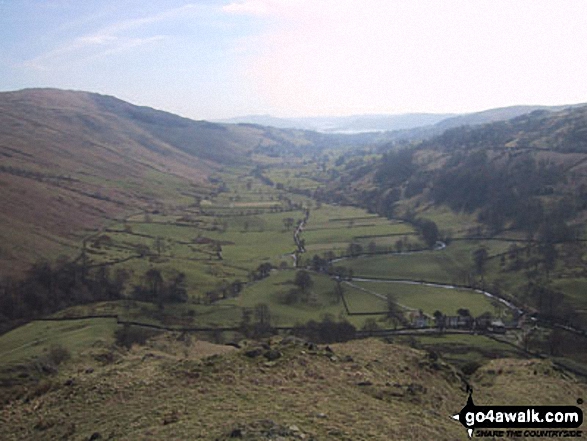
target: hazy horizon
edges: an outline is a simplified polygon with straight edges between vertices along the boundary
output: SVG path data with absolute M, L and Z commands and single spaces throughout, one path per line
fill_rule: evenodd
M 278 118 L 329 117 L 362 115 L 443 114 L 460 114 L 516 105 L 568 105 L 587 102 L 587 66 L 583 61 L 587 52 L 587 28 L 582 24 L 584 2 L 521 1 L 513 2 L 498 0 L 429 2 L 422 0 L 409 2 L 377 0 L 361 2 L 346 0 L 313 2 L 309 0 L 206 0 L 191 3 L 177 0 L 165 2 L 127 0 L 74 3 L 65 0 L 31 1 L 20 3 L 0 2 L 0 35 L 4 43 L 0 49 L 0 91 L 40 87 L 80 90 L 115 96 L 132 103 L 164 110 L 194 119 L 214 120 L 266 114 Z

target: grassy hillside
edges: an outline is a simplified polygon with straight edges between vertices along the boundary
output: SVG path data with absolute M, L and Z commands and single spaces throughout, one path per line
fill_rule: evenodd
M 568 321 L 587 311 L 582 236 L 584 208 L 579 204 L 584 150 L 581 143 L 584 117 L 580 110 L 548 116 L 540 113 L 494 126 L 458 130 L 399 153 L 324 151 L 325 136 L 246 125 L 232 126 L 197 122 L 107 97 L 75 92 L 39 90 L 0 95 L 3 111 L 0 118 L 0 197 L 10 209 L 2 212 L 1 271 L 8 274 L 12 263 L 47 257 L 49 261 L 32 266 L 22 281 L 0 280 L 0 422 L 6 439 L 386 439 L 465 439 L 464 428 L 448 417 L 466 404 L 465 379 L 474 386 L 477 404 L 574 404 L 586 390 L 561 368 L 584 373 L 586 362 L 584 339 L 571 329 L 562 330 L 527 317 L 534 311 L 560 314 Z M 443 327 L 437 315 L 499 318 L 508 324 L 508 331 L 497 336 L 484 327 Z M 328 342 L 369 335 L 386 335 L 397 344 L 363 340 L 317 348 L 289 337 L 281 344 L 275 328 L 316 341 Z M 264 339 L 238 350 L 196 340 L 196 334 L 217 343 L 251 338 Z M 520 320 L 517 311 L 479 292 L 476 287 L 516 301 L 528 314 Z M 65 250 L 80 257 L 75 261 L 54 258 Z M 497 205 L 501 224 L 486 215 Z M 528 359 L 530 352 L 557 361 Z
M 243 125 L 224 125 L 192 120 L 149 108 L 136 106 L 112 97 L 88 93 L 48 89 L 33 89 L 0 94 L 0 202 L 4 208 L 0 214 L 0 277 L 17 273 L 40 256 L 52 260 L 60 254 L 73 255 L 79 250 L 82 237 L 91 231 L 136 212 L 161 211 L 165 207 L 186 207 L 208 196 L 212 187 L 208 181 L 209 176 L 220 167 L 249 164 L 253 150 L 263 148 L 313 146 L 313 141 L 306 132 L 282 130 Z
M 540 110 L 508 120 L 477 126 L 465 126 L 448 130 L 441 135 L 397 150 L 383 151 L 381 156 L 356 158 L 338 167 L 338 178 L 320 194 L 327 200 L 359 204 L 374 212 L 387 216 L 408 219 L 428 238 L 429 246 L 440 238 L 450 244 L 444 259 L 436 263 L 436 274 L 422 256 L 417 257 L 418 264 L 410 265 L 405 258 L 390 273 L 401 273 L 426 280 L 483 286 L 507 295 L 547 316 L 585 324 L 587 297 L 579 290 L 584 278 L 585 244 L 585 222 L 587 215 L 587 105 L 552 112 Z
M 270 346 L 253 345 L 241 350 L 208 344 L 186 336 L 170 335 L 153 338 L 145 347 L 134 346 L 128 351 L 109 347 L 106 342 L 83 351 L 59 367 L 59 371 L 36 386 L 21 390 L 21 397 L 0 408 L 4 439 L 196 439 L 209 440 L 248 439 L 380 440 L 399 439 L 409 440 L 432 439 L 443 440 L 466 439 L 464 428 L 449 417 L 461 409 L 466 401 L 464 377 L 458 370 L 441 359 L 410 347 L 370 340 L 313 348 L 295 340 L 273 341 Z M 544 361 L 511 359 L 496 360 L 481 368 L 470 378 L 477 404 L 575 404 L 576 399 L 585 395 L 586 387 Z

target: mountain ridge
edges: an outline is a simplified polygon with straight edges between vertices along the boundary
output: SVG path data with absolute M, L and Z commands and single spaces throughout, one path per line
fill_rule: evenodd
M 397 132 L 395 138 L 431 137 L 447 129 L 467 125 L 477 125 L 509 119 L 538 110 L 543 110 L 552 112 L 582 105 L 583 104 L 574 104 L 550 106 L 542 105 L 514 105 L 461 114 L 449 113 L 433 113 L 419 112 L 400 114 L 363 114 L 334 117 L 312 117 L 282 118 L 269 115 L 251 115 L 215 120 L 220 123 L 241 124 L 252 124 L 282 128 L 290 128 L 306 130 L 313 130 L 323 133 L 335 133 L 339 134 L 350 133 L 385 132 Z

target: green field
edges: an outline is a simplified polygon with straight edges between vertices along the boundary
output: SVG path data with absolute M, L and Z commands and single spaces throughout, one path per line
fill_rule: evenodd
M 113 343 L 113 333 L 117 326 L 116 319 L 99 318 L 83 320 L 54 322 L 46 321 L 38 321 L 27 324 L 0 336 L 0 358 L 3 366 L 21 362 L 42 356 L 53 346 L 58 345 L 65 348 L 74 354 L 97 343 L 107 345 Z
M 429 250 L 411 253 L 393 254 L 369 256 L 362 256 L 358 258 L 345 259 L 338 264 L 352 269 L 355 276 L 423 281 L 439 283 L 460 285 L 467 284 L 469 275 L 473 272 L 473 251 L 482 246 L 487 248 L 490 259 L 487 264 L 489 278 L 493 269 L 497 270 L 497 261 L 491 257 L 505 252 L 512 242 L 502 241 L 486 241 L 468 240 L 466 241 L 454 241 L 446 249 L 435 251 Z
M 437 310 L 446 315 L 456 315 L 456 311 L 461 308 L 468 309 L 475 318 L 485 312 L 495 313 L 494 308 L 488 298 L 482 294 L 470 290 L 460 289 L 452 289 L 429 286 L 398 283 L 372 282 L 362 282 L 354 281 L 353 284 L 371 292 L 386 296 L 390 294 L 394 297 L 399 304 L 408 308 L 418 310 L 422 310 L 427 314 L 431 315 Z
M 295 287 L 293 283 L 295 271 L 280 271 L 274 273 L 269 277 L 253 284 L 246 288 L 242 295 L 236 299 L 224 302 L 228 304 L 234 304 L 244 308 L 251 308 L 260 303 L 267 304 L 270 308 L 272 320 L 276 326 L 291 326 L 304 323 L 310 320 L 320 321 L 325 314 L 329 314 L 337 318 L 346 318 L 356 326 L 362 326 L 366 317 L 347 317 L 343 303 L 334 295 L 335 283 L 329 276 L 317 274 L 311 275 L 314 284 L 310 290 L 310 302 L 306 303 L 299 302 L 292 305 L 285 304 L 285 297 L 288 291 Z M 384 311 L 385 304 L 382 300 L 356 289 L 344 287 L 344 295 L 347 303 L 352 306 L 352 312 L 375 312 Z
M 436 311 L 455 316 L 458 309 L 468 309 L 474 317 L 487 312 L 497 316 L 505 312 L 487 297 L 474 291 L 413 284 L 355 280 L 359 278 L 390 279 L 460 285 L 480 284 L 481 276 L 475 273 L 473 255 L 479 247 L 486 247 L 488 255 L 482 284 L 491 292 L 498 284 L 502 294 L 516 296 L 523 292 L 524 272 L 507 270 L 511 262 L 507 252 L 513 244 L 524 250 L 526 245 L 516 234 L 506 232 L 501 236 L 510 240 L 454 240 L 443 250 L 424 250 L 425 244 L 413 226 L 407 222 L 388 219 L 355 207 L 317 202 L 298 191 L 316 187 L 324 176 L 313 164 L 296 163 L 296 167 L 284 175 L 282 167 L 268 167 L 263 175 L 285 187 L 268 186 L 247 168 L 226 170 L 213 176 L 220 191 L 211 188 L 199 196 L 179 198 L 176 203 L 132 215 L 88 237 L 86 243 L 86 254 L 92 266 L 106 265 L 111 276 L 122 270 L 129 276 L 125 296 L 131 296 L 133 287 L 143 283 L 146 272 L 156 267 L 166 281 L 184 272 L 188 302 L 163 305 L 127 300 L 78 306 L 56 314 L 62 316 L 81 316 L 91 313 L 117 314 L 121 319 L 176 328 L 187 327 L 234 327 L 240 324 L 245 310 L 264 304 L 269 307 L 273 326 L 289 327 L 328 316 L 349 321 L 360 329 L 370 318 L 385 328 L 386 297 L 390 293 L 410 318 L 410 311 L 421 311 L 430 316 Z M 2 358 L 9 361 L 39 356 L 53 344 L 62 344 L 73 352 L 98 340 L 111 341 L 115 323 L 96 320 L 77 328 L 72 324 L 35 322 L 2 336 L 0 347 Z M 311 273 L 313 283 L 306 302 L 286 303 L 286 296 L 294 287 L 295 270 L 293 254 L 296 250 L 293 232 L 306 213 L 310 214 L 301 234 L 307 252 L 298 256 L 300 269 L 310 265 L 314 255 L 340 258 L 333 266 L 351 271 L 354 280 L 341 284 L 350 313 L 375 313 L 371 315 L 349 316 L 343 304 L 335 294 L 336 282 L 325 274 Z M 478 225 L 473 216 L 453 213 L 443 208 L 427 207 L 418 215 L 435 221 L 441 231 L 457 239 L 474 235 Z M 580 314 L 587 316 L 583 278 L 555 280 L 554 286 L 566 294 Z M 451 338 L 460 349 L 498 344 L 456 336 Z M 268 277 L 258 281 L 256 273 L 259 265 L 269 263 L 273 269 Z M 237 281 L 242 282 L 242 291 L 235 295 L 227 295 L 227 287 Z M 447 341 L 432 340 L 425 345 L 450 350 Z M 479 348 L 470 353 L 458 359 L 477 359 Z M 351 243 L 355 248 L 356 257 L 349 257 Z M 220 293 L 210 302 L 209 293 Z
M 451 335 L 420 336 L 400 337 L 394 338 L 394 341 L 408 343 L 414 346 L 436 352 L 441 353 L 443 358 L 460 367 L 473 363 L 481 364 L 488 361 L 498 358 L 525 358 L 522 354 L 510 345 L 495 340 L 481 335 Z

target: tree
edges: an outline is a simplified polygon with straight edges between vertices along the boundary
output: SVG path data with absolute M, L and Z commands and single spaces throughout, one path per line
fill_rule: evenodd
M 304 240 L 303 238 L 298 240 L 298 250 L 301 252 L 305 252 L 305 238 Z
M 342 284 L 340 280 L 337 280 L 336 283 L 334 290 L 334 294 L 336 303 L 339 303 L 343 298 L 344 294 L 344 290 Z
M 255 321 L 253 328 L 253 338 L 260 338 L 272 334 L 273 330 L 270 323 L 271 321 L 271 315 L 270 310 L 267 304 L 263 303 L 259 303 L 254 306 L 253 314 Z
M 165 243 L 163 238 L 159 236 L 155 237 L 154 246 L 157 252 L 158 256 L 160 256 L 162 251 L 164 251 L 165 247 Z
M 364 332 L 367 332 L 369 336 L 370 335 L 374 335 L 372 334 L 380 329 L 380 327 L 374 318 L 370 318 L 366 319 L 362 328 L 360 329 Z
M 336 266 L 338 267 L 334 267 L 332 272 L 334 273 L 334 274 L 339 280 L 348 278 L 349 270 L 348 268 L 341 266 Z
M 437 310 L 433 313 L 433 315 L 435 322 L 437 328 L 443 329 L 445 324 L 444 322 L 445 316 L 441 311 Z
M 262 279 L 268 277 L 272 268 L 272 266 L 270 263 L 266 262 L 259 265 L 256 271 L 256 278 L 258 279 Z
M 415 223 L 420 230 L 423 238 L 428 247 L 434 246 L 439 239 L 439 232 L 436 223 L 430 220 L 426 219 L 418 219 Z
M 393 294 L 387 294 L 387 307 L 386 316 L 387 320 L 393 322 L 395 327 L 397 327 L 397 323 L 403 323 L 404 319 L 401 307 L 399 306 L 395 297 Z
M 241 331 L 247 336 L 248 336 L 252 319 L 252 309 L 250 308 L 243 308 L 242 311 L 241 324 L 240 322 Z
M 546 242 L 540 249 L 544 259 L 544 268 L 547 275 L 555 268 L 558 255 L 555 245 L 551 242 Z
M 564 307 L 564 296 L 561 291 L 557 291 L 548 286 L 548 282 L 537 281 L 528 283 L 527 291 L 532 299 L 533 299 L 538 310 L 543 316 L 549 319 L 556 318 Z
M 300 299 L 300 293 L 299 289 L 295 288 L 292 288 L 285 294 L 284 301 L 285 304 L 290 305 L 297 303 Z
M 255 322 L 260 325 L 269 325 L 271 318 L 270 310 L 267 304 L 263 303 L 257 303 L 254 308 L 254 314 Z
M 147 271 L 145 275 L 146 281 L 148 285 L 151 298 L 159 304 L 162 307 L 164 298 L 163 291 L 163 278 L 160 271 L 156 268 L 152 268 Z
M 482 276 L 485 274 L 485 266 L 488 259 L 488 252 L 486 247 L 482 246 L 478 248 L 473 252 L 473 259 L 476 273 Z
M 294 283 L 304 294 L 312 287 L 314 283 L 309 273 L 303 270 L 299 270 L 296 274 L 294 281 Z
M 147 245 L 143 244 L 137 244 L 135 247 L 136 250 L 140 257 L 144 257 L 150 254 L 150 249 Z
M 457 310 L 457 314 L 462 317 L 471 317 L 471 313 L 470 313 L 469 309 L 464 308 L 460 308 Z
M 288 217 L 283 219 L 283 223 L 286 230 L 290 230 L 292 227 L 294 223 L 294 219 L 292 217 Z
M 359 255 L 363 252 L 363 248 L 360 244 L 356 243 L 352 243 L 348 245 L 348 254 L 354 257 Z
M 324 259 L 317 255 L 313 255 L 311 262 L 311 266 L 314 271 L 318 272 L 322 271 L 326 271 L 328 268 L 328 260 Z
M 234 297 L 235 296 L 236 297 L 242 291 L 244 284 L 241 280 L 237 279 L 231 285 L 231 291 Z
M 185 273 L 179 272 L 173 279 L 169 287 L 168 298 L 169 301 L 172 302 L 182 303 L 186 302 L 188 298 Z

